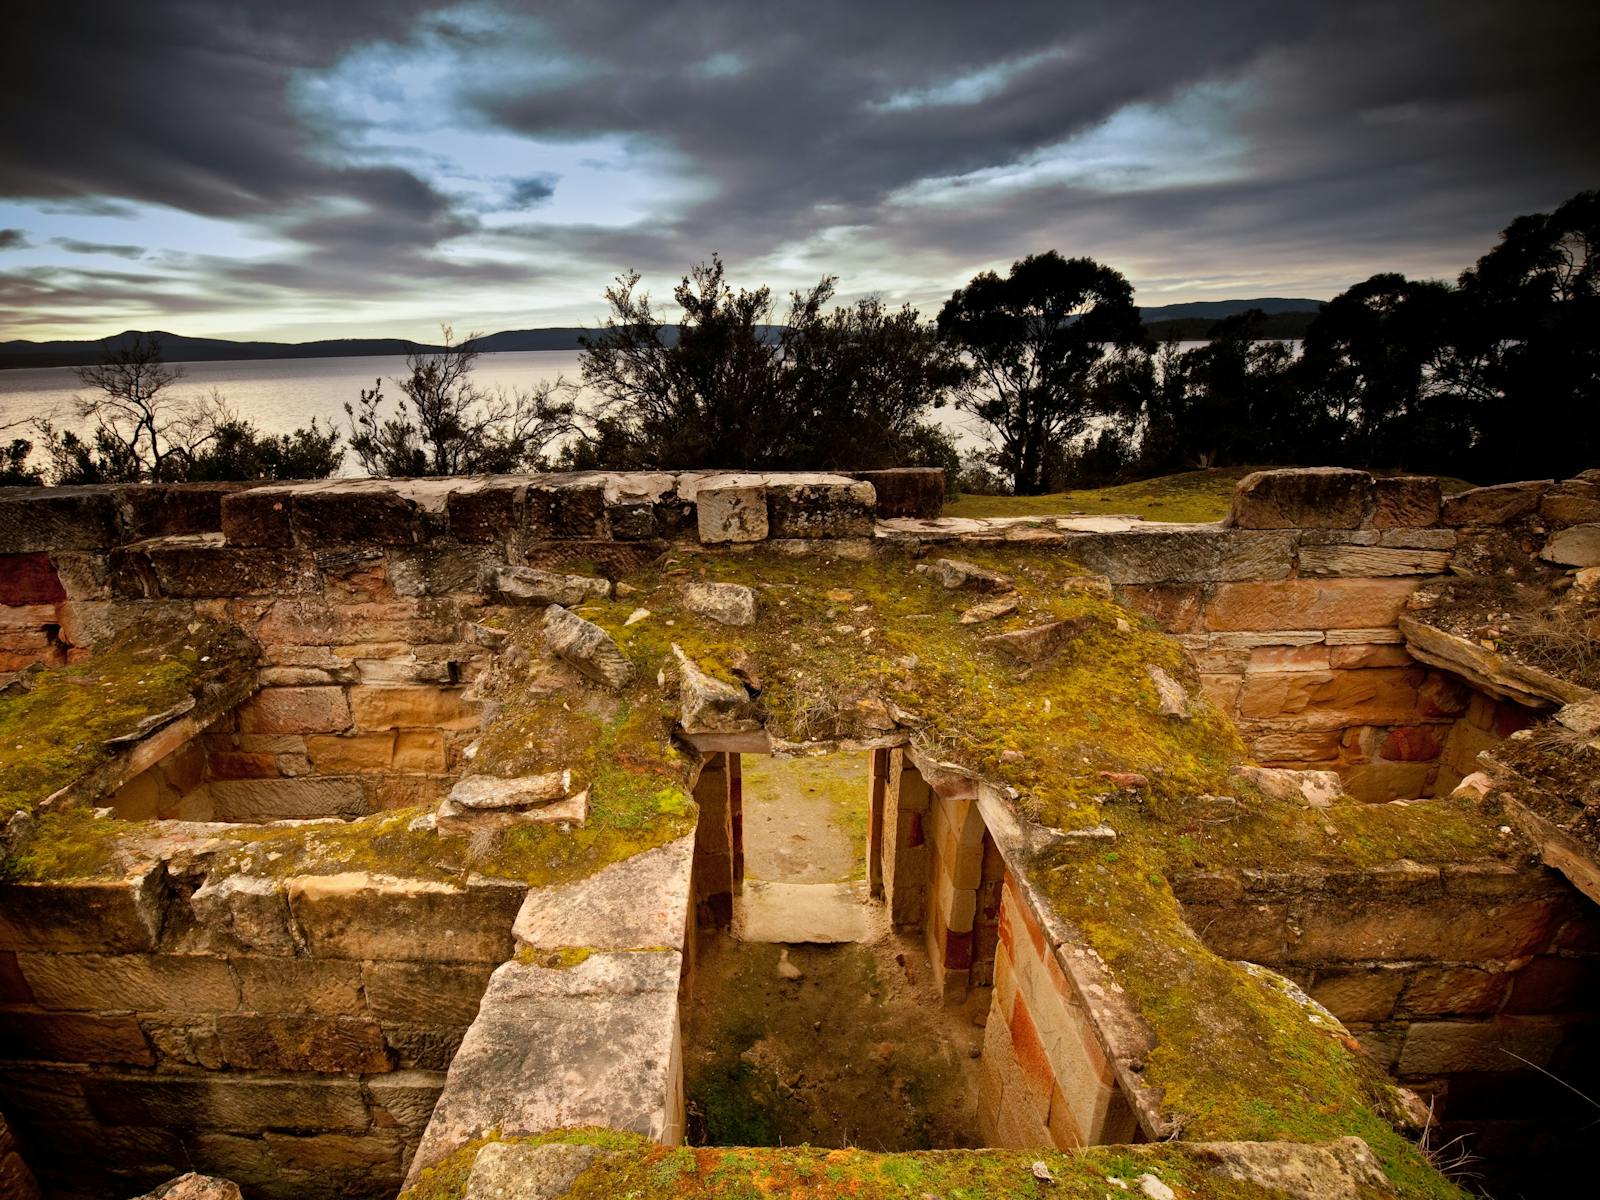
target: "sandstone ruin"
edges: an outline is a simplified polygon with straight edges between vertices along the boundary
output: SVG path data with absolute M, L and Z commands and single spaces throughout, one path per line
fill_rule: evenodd
M 1511 585 L 1544 589 L 1552 614 L 1595 603 L 1600 474 L 1441 495 L 1438 481 L 1328 469 L 1261 472 L 1242 481 L 1228 522 L 1186 526 L 1116 518 L 940 519 L 938 472 L 795 475 L 631 474 L 0 490 L 0 1195 L 370 1197 L 820 1194 L 1026 1196 L 1089 1183 L 1142 1196 L 1450 1196 L 1448 1137 L 1471 1131 L 1488 1167 L 1526 1173 L 1596 1113 L 1560 1124 L 1529 1081 L 1595 1092 L 1600 701 L 1592 678 L 1530 655 L 1498 605 Z M 925 948 L 927 1005 L 966 1006 L 982 1020 L 971 1149 L 885 1155 L 804 1147 L 686 1147 L 683 1024 L 700 938 L 761 916 L 743 866 L 742 762 L 844 749 L 859 754 L 868 861 L 857 904 Z

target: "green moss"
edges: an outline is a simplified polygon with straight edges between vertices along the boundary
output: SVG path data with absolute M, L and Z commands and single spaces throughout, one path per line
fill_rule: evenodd
M 523 965 L 535 965 L 546 969 L 559 970 L 571 969 L 588 960 L 595 951 L 590 947 L 560 947 L 549 949 L 539 949 L 525 945 L 519 947 L 514 960 Z
M 511 1143 L 592 1142 L 609 1150 L 575 1181 L 570 1200 L 661 1200 L 684 1197 L 694 1200 L 767 1200 L 778 1197 L 817 1200 L 921 1200 L 933 1195 L 945 1200 L 1103 1200 L 1108 1195 L 1139 1195 L 1141 1175 L 1150 1174 L 1182 1196 L 1204 1197 L 1208 1200 L 1267 1200 L 1281 1191 L 1224 1177 L 1181 1144 L 1083 1149 L 1071 1153 L 991 1150 L 876 1154 L 855 1149 L 829 1150 L 801 1146 L 777 1149 L 666 1148 L 626 1134 L 597 1138 L 591 1131 L 534 1138 L 508 1138 Z M 476 1152 L 498 1136 L 473 1142 L 424 1174 L 400 1200 L 461 1200 Z M 1374 1200 L 1380 1193 L 1361 1188 L 1351 1200 Z M 1050 1178 L 1042 1181 L 1034 1171 L 1041 1162 Z
M 111 641 L 84 664 L 34 674 L 31 690 L 0 698 L 0 818 L 34 805 L 109 760 L 114 752 L 105 746 L 106 740 L 130 733 L 147 717 L 171 710 L 222 674 L 240 669 L 246 650 L 238 636 L 220 625 L 205 621 L 192 628 L 166 620 L 141 623 Z
M 138 824 L 97 816 L 86 807 L 36 815 L 30 832 L 11 855 L 0 860 L 0 879 L 15 881 L 86 878 L 104 875 L 114 870 L 119 847 L 126 836 L 140 828 Z
M 944 516 L 965 517 L 1099 515 L 1130 515 L 1150 520 L 1184 522 L 1212 522 L 1224 518 L 1230 509 L 1235 484 L 1253 468 L 1239 467 L 1188 472 L 1121 485 L 1033 496 L 993 496 L 961 495 L 944 506 Z

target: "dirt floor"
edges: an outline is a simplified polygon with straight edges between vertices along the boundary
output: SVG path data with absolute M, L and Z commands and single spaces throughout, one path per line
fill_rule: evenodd
M 935 1000 L 927 957 L 917 940 L 884 933 L 873 941 L 824 947 L 741 943 L 723 933 L 704 933 L 700 941 L 687 1023 L 685 1064 L 691 1144 L 714 1145 L 857 1147 L 878 1152 L 979 1146 L 976 1111 L 978 1052 L 983 1032 L 966 1009 L 946 1009 Z M 780 974 L 780 957 L 800 978 Z

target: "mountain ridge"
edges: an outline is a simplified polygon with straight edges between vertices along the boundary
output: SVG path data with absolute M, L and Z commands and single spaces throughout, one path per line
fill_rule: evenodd
M 297 343 L 190 337 L 169 332 L 128 330 L 104 339 L 0 342 L 0 369 L 78 366 L 97 363 L 109 348 L 118 348 L 145 334 L 160 339 L 167 362 L 230 361 L 388 356 L 440 349 L 435 345 L 399 338 L 336 338 Z M 1195 329 L 1206 328 L 1217 320 L 1255 307 L 1272 316 L 1291 314 L 1308 322 L 1323 303 L 1312 299 L 1273 298 L 1209 301 L 1139 308 L 1141 318 L 1156 336 L 1164 336 L 1168 326 L 1182 325 L 1180 336 L 1206 336 Z M 578 337 L 592 331 L 576 325 L 501 331 L 474 339 L 469 345 L 484 353 L 579 349 Z M 1267 336 L 1300 336 L 1296 333 L 1272 333 Z

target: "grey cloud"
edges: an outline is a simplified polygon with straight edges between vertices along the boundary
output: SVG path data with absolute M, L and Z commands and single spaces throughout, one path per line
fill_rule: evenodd
M 29 243 L 23 230 L 12 228 L 0 228 L 0 250 L 22 248 L 26 247 Z
M 553 173 L 541 173 L 512 181 L 508 197 L 511 208 L 524 209 L 536 207 L 553 197 L 560 176 Z
M 146 248 L 132 245 L 100 243 L 64 237 L 51 238 L 51 243 L 75 254 L 101 254 L 134 259 L 142 258 L 146 252 Z

